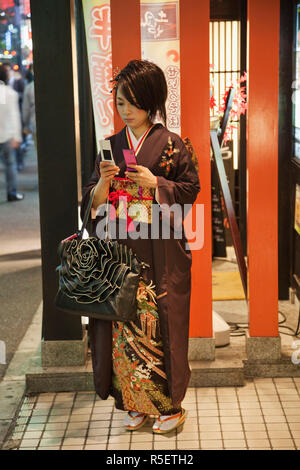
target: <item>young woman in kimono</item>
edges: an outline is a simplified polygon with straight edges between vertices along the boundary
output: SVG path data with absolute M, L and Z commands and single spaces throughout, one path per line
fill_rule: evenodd
M 178 135 L 168 131 L 162 124 L 153 122 L 158 115 L 166 123 L 165 103 L 167 96 L 167 84 L 162 70 L 150 61 L 132 60 L 114 79 L 115 105 L 125 126 L 120 132 L 110 137 L 115 165 L 101 161 L 100 154 L 96 160 L 94 172 L 83 191 L 82 217 L 87 206 L 91 191 L 94 187 L 93 209 L 97 209 L 109 199 L 116 209 L 117 224 L 125 224 L 130 236 L 130 226 L 136 228 L 138 223 L 149 231 L 148 236 L 134 239 L 129 236 L 120 242 L 132 248 L 140 260 L 148 264 L 139 285 L 137 297 L 137 320 L 133 322 L 112 322 L 90 319 L 89 331 L 96 393 L 104 400 L 111 394 L 115 399 L 116 408 L 128 411 L 123 424 L 127 430 L 138 430 L 147 420 L 149 416 L 156 417 L 153 427 L 155 433 L 171 432 L 185 421 L 185 411 L 181 406 L 190 378 L 188 358 L 189 314 L 191 283 L 191 255 L 183 230 L 180 238 L 174 236 L 175 220 L 171 213 L 169 220 L 171 226 L 169 239 L 160 235 L 151 238 L 151 216 L 147 220 L 131 219 L 126 211 L 121 214 L 119 195 L 125 195 L 129 207 L 129 201 L 140 202 L 145 205 L 147 215 L 151 207 L 167 207 L 177 204 L 182 208 L 187 204 L 192 205 L 200 189 L 198 175 L 189 152 Z M 137 172 L 127 171 L 122 149 L 134 149 L 137 163 L 131 167 Z M 98 218 L 93 219 L 93 232 L 97 234 Z

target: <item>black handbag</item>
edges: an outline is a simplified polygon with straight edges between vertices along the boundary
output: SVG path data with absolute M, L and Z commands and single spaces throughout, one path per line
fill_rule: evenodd
M 109 239 L 99 239 L 95 237 L 83 238 L 83 233 L 88 221 L 93 201 L 93 190 L 89 202 L 80 231 L 60 242 L 58 249 L 58 254 L 62 263 L 56 268 L 59 274 L 59 288 L 54 302 L 58 308 L 72 314 L 112 321 L 131 321 L 136 318 L 137 306 L 136 296 L 142 270 L 150 266 L 139 260 L 132 250 L 125 245 Z

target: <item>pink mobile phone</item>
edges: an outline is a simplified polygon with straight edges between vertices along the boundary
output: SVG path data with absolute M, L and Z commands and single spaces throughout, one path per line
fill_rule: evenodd
M 136 172 L 136 170 L 131 168 L 130 169 L 130 165 L 137 165 L 137 163 L 135 155 L 133 150 L 131 149 L 123 149 L 123 153 L 125 161 L 127 166 L 127 170 L 132 172 Z

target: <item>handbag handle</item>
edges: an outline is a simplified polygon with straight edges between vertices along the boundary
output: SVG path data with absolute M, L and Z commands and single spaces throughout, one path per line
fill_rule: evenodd
M 89 200 L 87 208 L 83 219 L 82 226 L 79 232 L 79 237 L 82 238 L 84 230 L 85 230 L 88 222 L 94 198 L 95 186 L 91 191 Z M 106 213 L 106 223 L 107 225 L 108 217 L 108 203 L 109 199 L 107 197 L 106 206 L 107 204 Z M 109 238 L 107 231 L 106 233 L 106 239 Z
M 83 233 L 86 228 L 90 214 L 92 206 L 94 195 L 95 188 L 94 187 L 91 191 L 89 200 L 87 208 L 83 219 L 82 226 L 79 232 L 79 236 L 82 237 Z

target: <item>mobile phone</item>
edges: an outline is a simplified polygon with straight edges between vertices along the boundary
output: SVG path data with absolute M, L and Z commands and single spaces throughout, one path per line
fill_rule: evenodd
M 100 140 L 100 148 L 101 160 L 104 161 L 110 162 L 113 165 L 115 165 L 115 163 L 112 152 L 111 144 L 109 140 Z
M 132 172 L 136 172 L 138 171 L 130 167 L 130 165 L 137 165 L 137 163 L 135 155 L 133 150 L 131 149 L 122 149 L 124 157 L 127 166 L 127 170 Z

